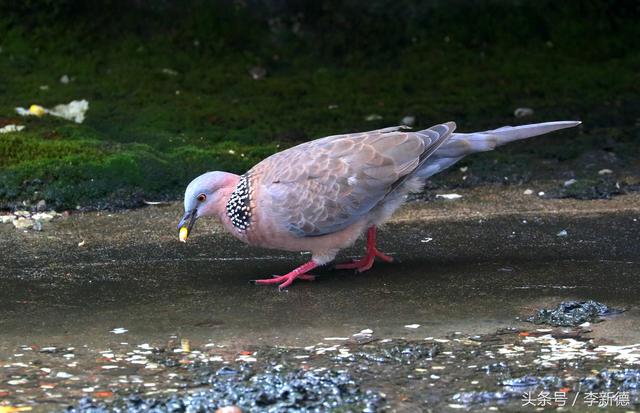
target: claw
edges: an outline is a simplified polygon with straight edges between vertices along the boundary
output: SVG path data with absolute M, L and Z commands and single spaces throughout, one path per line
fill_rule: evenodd
M 338 264 L 333 267 L 336 269 L 355 269 L 358 274 L 368 270 L 372 267 L 376 257 L 381 259 L 381 260 L 389 263 L 395 261 L 394 258 L 379 251 L 376 246 L 377 231 L 375 226 L 371 226 L 368 231 L 367 242 L 367 252 L 365 256 L 358 260 L 353 260 L 349 263 Z
M 303 265 L 284 275 L 278 276 L 272 276 L 272 278 L 255 280 L 252 280 L 252 283 L 259 285 L 279 284 L 279 289 L 281 290 L 287 287 L 292 284 L 295 279 L 299 279 L 307 281 L 313 281 L 316 277 L 306 272 L 318 266 L 313 261 L 309 261 L 309 262 Z

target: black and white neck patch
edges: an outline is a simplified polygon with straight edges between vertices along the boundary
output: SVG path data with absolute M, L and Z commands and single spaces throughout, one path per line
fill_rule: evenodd
M 232 224 L 238 231 L 243 232 L 247 230 L 251 224 L 250 191 L 249 180 L 248 176 L 242 175 L 238 184 L 230 196 L 226 206 L 226 212 Z

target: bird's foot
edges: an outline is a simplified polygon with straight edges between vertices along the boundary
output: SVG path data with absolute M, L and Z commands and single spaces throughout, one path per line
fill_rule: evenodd
M 375 258 L 379 258 L 384 261 L 389 263 L 394 261 L 394 258 L 385 254 L 381 252 L 376 248 L 374 248 L 369 250 L 365 256 L 360 259 L 347 263 L 339 264 L 334 267 L 337 269 L 354 269 L 360 273 L 369 270 L 373 265 Z
M 306 273 L 317 266 L 313 261 L 311 261 L 303 265 L 284 275 L 278 276 L 273 276 L 272 278 L 266 279 L 253 280 L 252 282 L 259 285 L 279 284 L 279 289 L 281 290 L 287 287 L 292 284 L 295 279 L 298 279 L 307 281 L 311 281 L 315 280 L 315 276 Z

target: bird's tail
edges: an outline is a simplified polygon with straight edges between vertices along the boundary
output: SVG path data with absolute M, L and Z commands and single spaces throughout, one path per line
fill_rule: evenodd
M 424 178 L 427 178 L 451 166 L 464 157 L 472 153 L 489 151 L 507 143 L 540 135 L 562 129 L 577 126 L 582 122 L 576 121 L 557 121 L 517 126 L 507 126 L 492 130 L 472 133 L 454 133 L 449 140 L 434 153 L 420 169 L 417 175 Z

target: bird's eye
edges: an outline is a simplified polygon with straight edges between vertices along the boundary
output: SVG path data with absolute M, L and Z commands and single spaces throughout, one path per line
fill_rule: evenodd
M 206 200 L 206 195 L 203 193 L 202 193 L 197 196 L 197 200 L 200 202 L 202 202 Z

